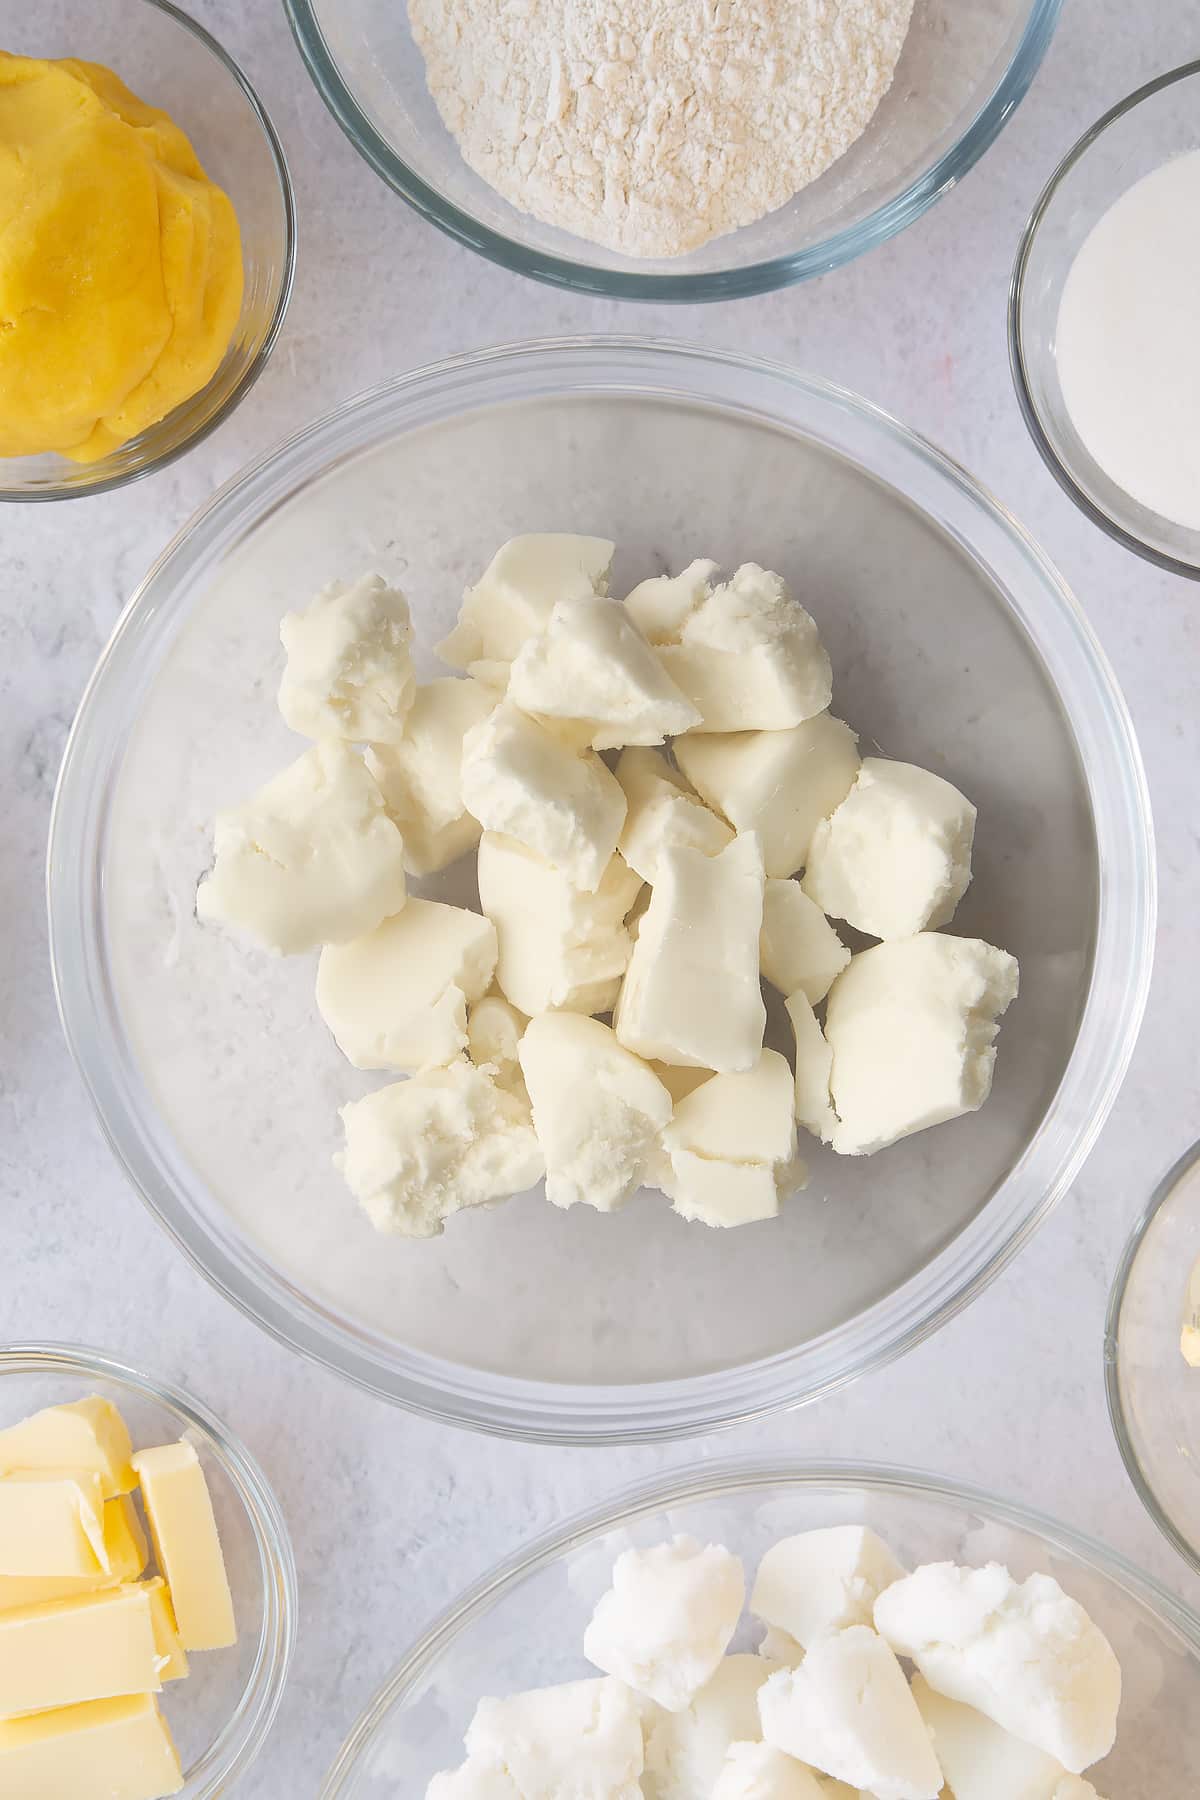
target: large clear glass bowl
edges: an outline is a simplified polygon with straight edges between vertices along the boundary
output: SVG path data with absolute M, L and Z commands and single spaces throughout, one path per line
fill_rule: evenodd
M 335 118 L 370 165 L 420 213 L 460 242 L 510 269 L 579 291 L 623 298 L 687 302 L 730 299 L 771 290 L 832 270 L 903 229 L 963 178 L 996 137 L 1027 91 L 1052 37 L 1062 0 L 916 0 L 910 31 L 893 85 L 862 137 L 819 180 L 759 222 L 677 259 L 632 259 L 543 224 L 505 201 L 467 166 L 426 89 L 423 58 L 410 33 L 405 0 L 284 0 L 293 29 L 312 77 Z
M 615 1441 L 690 1433 L 816 1397 L 925 1337 L 993 1277 L 1068 1187 L 1111 1105 L 1140 1022 L 1151 961 L 1154 895 L 1150 816 L 1138 752 L 1118 689 L 1080 610 L 1018 526 L 961 471 L 879 411 L 826 383 L 738 356 L 617 339 L 514 347 L 448 361 L 353 401 L 238 477 L 185 528 L 132 599 L 82 704 L 64 763 L 52 828 L 49 875 L 54 968 L 67 1034 L 112 1144 L 156 1214 L 212 1281 L 272 1332 L 382 1395 L 437 1416 L 524 1437 Z M 836 708 L 889 752 L 945 772 L 979 804 L 974 882 L 954 923 L 1019 955 L 1023 992 L 1003 1025 L 995 1090 L 985 1110 L 866 1159 L 837 1159 L 813 1146 L 811 1187 L 770 1224 L 726 1233 L 683 1224 L 659 1196 L 643 1195 L 617 1216 L 551 1209 L 536 1195 L 456 1218 L 442 1238 L 422 1243 L 376 1236 L 333 1171 L 339 1105 L 376 1082 L 349 1069 L 314 1012 L 312 962 L 257 956 L 194 918 L 194 891 L 209 862 L 211 818 L 300 752 L 274 708 L 280 615 L 329 579 L 378 565 L 408 591 L 424 656 L 453 620 L 463 587 L 507 535 L 545 527 L 606 532 L 621 545 L 615 588 L 664 563 L 708 554 L 728 565 L 751 556 L 784 572 L 817 615 L 836 670 Z M 429 891 L 470 900 L 469 861 Z
M 833 1524 L 863 1522 L 879 1532 L 908 1564 L 947 1559 L 976 1564 L 999 1560 L 1021 1579 L 1037 1570 L 1051 1574 L 1085 1607 L 1108 1636 L 1123 1666 L 1124 1687 L 1116 1748 L 1089 1775 L 1102 1793 L 1137 1800 L 1191 1794 L 1200 1779 L 1200 1619 L 1110 1550 L 1024 1507 L 910 1471 L 855 1465 L 793 1463 L 713 1463 L 688 1476 L 676 1472 L 620 1496 L 525 1548 L 469 1591 L 424 1635 L 359 1719 L 327 1779 L 320 1800 L 408 1800 L 423 1793 L 432 1774 L 462 1761 L 462 1738 L 478 1699 L 595 1674 L 580 1652 L 584 1629 L 619 1552 L 682 1533 L 728 1545 L 752 1568 L 765 1549 L 783 1535 Z
M 280 1507 L 259 1466 L 235 1436 L 199 1402 L 157 1376 L 130 1367 L 103 1352 L 67 1343 L 0 1346 L 0 1428 L 43 1408 L 97 1394 L 117 1405 L 138 1449 L 186 1437 L 196 1447 L 209 1485 L 230 1581 L 238 1630 L 236 1648 L 192 1655 L 189 1679 L 166 1689 L 161 1701 L 186 1774 L 180 1800 L 214 1800 L 233 1791 L 261 1750 L 282 1700 L 297 1631 L 297 1584 L 290 1539 Z
M 1195 1144 L 1168 1171 L 1133 1230 L 1114 1278 L 1105 1335 L 1105 1374 L 1110 1417 L 1131 1481 L 1155 1522 L 1193 1568 L 1200 1572 L 1200 1369 L 1187 1365 L 1180 1348 L 1181 1329 L 1189 1312 L 1187 1300 L 1191 1271 L 1200 1264 L 1200 1144 Z
M 1120 544 L 1170 572 L 1200 580 L 1200 533 L 1163 516 L 1127 492 L 1101 467 L 1076 429 L 1065 400 L 1057 361 L 1057 325 L 1064 288 L 1078 253 L 1095 226 L 1126 192 L 1151 172 L 1200 144 L 1196 123 L 1200 104 L 1200 60 L 1152 79 L 1107 112 L 1072 147 L 1048 181 L 1022 235 L 1011 280 L 1008 315 L 1010 362 L 1019 406 L 1035 446 L 1054 477 L 1084 514 Z
M 110 66 L 142 100 L 166 110 L 187 133 L 206 171 L 229 193 L 240 222 L 245 283 L 241 314 L 220 366 L 204 388 L 172 409 L 164 418 L 93 463 L 77 463 L 56 454 L 0 459 L 0 501 L 48 501 L 98 494 L 155 471 L 196 445 L 229 415 L 254 385 L 277 339 L 291 291 L 296 251 L 295 209 L 289 173 L 281 145 L 255 91 L 231 56 L 199 23 L 165 0 L 41 0 L 5 8 L 2 46 L 6 51 L 42 58 L 76 57 Z

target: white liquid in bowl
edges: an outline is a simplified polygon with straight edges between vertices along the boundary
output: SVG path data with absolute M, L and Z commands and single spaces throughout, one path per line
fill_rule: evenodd
M 1171 160 L 1136 182 L 1104 213 L 1085 240 L 1066 278 L 1057 319 L 1056 353 L 1062 393 L 1074 427 L 1100 468 L 1135 500 L 1183 528 L 1200 531 L 1200 153 L 1200 148 Z

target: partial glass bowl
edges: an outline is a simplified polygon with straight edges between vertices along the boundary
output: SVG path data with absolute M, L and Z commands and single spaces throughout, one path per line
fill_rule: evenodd
M 159 1377 L 133 1368 L 100 1351 L 71 1344 L 19 1344 L 0 1348 L 0 1426 L 11 1424 L 41 1408 L 98 1394 L 120 1409 L 137 1449 L 186 1437 L 197 1449 L 210 1490 L 230 1581 L 239 1636 L 235 1648 L 193 1655 L 188 1679 L 165 1690 L 162 1705 L 186 1772 L 180 1800 L 212 1800 L 231 1791 L 261 1751 L 282 1699 L 296 1637 L 297 1583 L 288 1530 L 278 1503 L 257 1463 L 226 1427 L 199 1402 Z
M 1008 314 L 1010 361 L 1018 402 L 1035 445 L 1052 474 L 1089 519 L 1122 545 L 1175 574 L 1200 579 L 1200 532 L 1186 528 L 1148 508 L 1118 485 L 1097 462 L 1073 425 L 1063 394 L 1056 357 L 1057 323 L 1064 286 L 1078 252 L 1095 225 L 1135 183 L 1177 155 L 1200 147 L 1200 60 L 1153 79 L 1107 112 L 1070 150 L 1042 192 L 1024 232 L 1011 279 Z
M 659 302 L 725 300 L 768 291 L 832 270 L 902 230 L 962 179 L 997 136 L 1029 88 L 1053 35 L 1062 0 L 918 0 L 894 82 L 862 137 L 818 180 L 768 217 L 677 259 L 633 259 L 544 224 L 511 205 L 468 167 L 429 94 L 422 55 L 412 36 L 404 0 L 284 0 L 296 39 L 314 81 L 332 114 L 370 166 L 415 209 L 453 238 L 507 268 L 575 291 Z
M 1106 1324 L 1105 1377 L 1110 1417 L 1130 1479 L 1153 1519 L 1176 1549 L 1200 1573 L 1200 1369 L 1188 1366 L 1181 1352 L 1180 1336 L 1187 1314 L 1187 1290 L 1192 1269 L 1200 1262 L 1200 1142 L 1185 1153 L 1163 1179 L 1131 1234 L 1113 1282 Z
M 423 1794 L 432 1775 L 463 1760 L 462 1739 L 478 1699 L 596 1674 L 581 1654 L 584 1629 L 619 1553 L 682 1533 L 726 1545 L 743 1558 L 749 1572 L 770 1544 L 789 1534 L 842 1523 L 866 1524 L 880 1534 L 907 1564 L 948 1559 L 976 1565 L 999 1560 L 1018 1577 L 1047 1572 L 1084 1606 L 1108 1637 L 1124 1669 L 1124 1689 L 1116 1747 L 1089 1775 L 1102 1792 L 1136 1800 L 1192 1793 L 1200 1776 L 1200 1619 L 1117 1554 L 1028 1508 L 916 1472 L 861 1464 L 790 1463 L 714 1462 L 687 1476 L 675 1472 L 622 1494 L 526 1547 L 461 1597 L 409 1652 L 355 1725 L 323 1787 L 320 1800 L 398 1800 Z M 734 1649 L 752 1649 L 752 1633 L 734 1640 Z
M 605 338 L 523 345 L 452 359 L 358 398 L 245 471 L 184 528 L 131 601 L 83 700 L 64 761 L 51 832 L 49 875 L 53 966 L 67 1035 L 115 1151 L 161 1221 L 215 1285 L 281 1338 L 385 1397 L 438 1417 L 511 1435 L 568 1442 L 655 1439 L 697 1432 L 815 1398 L 917 1343 L 970 1300 L 1022 1245 L 1070 1184 L 1109 1110 L 1137 1033 L 1151 964 L 1154 914 L 1152 831 L 1142 769 L 1124 702 L 1080 609 L 1013 519 L 942 455 L 868 404 L 820 380 L 734 354 Z M 621 546 L 613 589 L 702 553 L 729 567 L 751 557 L 783 572 L 817 617 L 835 669 L 835 708 L 890 753 L 945 773 L 979 804 L 974 880 L 953 927 L 1007 947 L 1021 959 L 1023 992 L 1002 1026 L 995 1091 L 984 1110 L 867 1158 L 837 1158 L 810 1142 L 812 1185 L 770 1223 L 724 1233 L 685 1223 L 651 1193 L 614 1215 L 551 1208 L 536 1194 L 455 1217 L 443 1237 L 421 1243 L 375 1235 L 333 1169 L 341 1105 L 378 1083 L 350 1069 L 315 1013 L 312 962 L 257 954 L 195 919 L 194 891 L 210 860 L 212 818 L 302 751 L 275 708 L 281 615 L 328 580 L 377 566 L 408 592 L 424 677 L 468 583 L 509 535 L 547 528 L 607 533 Z M 423 891 L 475 904 L 470 858 Z
M 245 282 L 241 314 L 222 363 L 207 385 L 156 423 L 94 463 L 76 463 L 56 454 L 0 459 L 0 501 L 50 501 L 90 495 L 121 486 L 175 460 L 213 431 L 245 397 L 263 368 L 280 330 L 292 286 L 296 248 L 295 205 L 284 152 L 258 97 L 235 61 L 200 24 L 166 0 L 55 0 L 53 5 L 14 6 L 6 11 L 4 50 L 49 59 L 72 57 L 108 65 L 143 100 L 168 112 L 188 135 L 206 171 L 229 193 L 240 223 Z

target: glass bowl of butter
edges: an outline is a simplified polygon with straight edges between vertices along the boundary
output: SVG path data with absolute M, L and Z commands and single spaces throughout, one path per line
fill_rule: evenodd
M 1142 1013 L 1153 938 L 1153 855 L 1140 760 L 1120 695 L 1082 613 L 1021 529 L 962 472 L 885 415 L 827 383 L 738 355 L 604 338 L 512 346 L 421 370 L 350 403 L 244 473 L 183 532 L 132 601 L 83 702 L 64 764 L 52 828 L 49 873 L 54 969 L 66 1031 L 109 1137 L 133 1182 L 188 1256 L 268 1331 L 394 1403 L 496 1433 L 553 1441 L 607 1442 L 679 1437 L 815 1399 L 924 1339 L 1001 1269 L 1069 1186 L 1117 1091 Z M 332 1166 L 342 1141 L 337 1109 L 370 1091 L 325 1030 L 314 999 L 315 958 L 251 953 L 197 915 L 197 887 L 212 865 L 211 820 L 298 754 L 272 700 L 281 673 L 280 618 L 328 582 L 374 569 L 409 595 L 419 681 L 436 671 L 429 649 L 452 627 L 465 588 L 506 538 L 547 529 L 615 539 L 612 591 L 624 594 L 649 571 L 702 555 L 731 568 L 753 556 L 782 575 L 817 620 L 838 678 L 838 708 L 891 755 L 942 771 L 979 805 L 974 878 L 953 925 L 1018 957 L 1022 991 L 1005 1018 L 992 1097 L 981 1111 L 867 1157 L 806 1147 L 811 1182 L 770 1220 L 730 1232 L 687 1223 L 649 1190 L 615 1213 L 548 1206 L 538 1192 L 456 1215 L 443 1234 L 419 1241 L 376 1233 Z M 475 906 L 469 857 L 412 893 Z
M 0 1724 L 0 1787 L 4 1792 L 181 1794 L 185 1800 L 214 1800 L 237 1783 L 261 1750 L 282 1699 L 296 1632 L 296 1576 L 285 1519 L 260 1467 L 223 1424 L 178 1388 L 93 1349 L 60 1343 L 0 1348 L 0 1501 L 6 1557 L 0 1581 L 0 1683 L 8 1692 L 7 1710 L 31 1713 Z
M 684 1711 L 662 1715 L 643 1702 L 646 1768 L 685 1774 L 677 1792 L 737 1793 L 736 1784 L 715 1786 L 730 1740 L 757 1736 L 766 1673 L 800 1661 L 801 1647 L 785 1629 L 763 1638 L 763 1620 L 787 1594 L 778 1579 L 770 1608 L 753 1576 L 765 1553 L 787 1538 L 799 1549 L 802 1533 L 848 1527 L 874 1534 L 891 1553 L 883 1587 L 920 1564 L 1003 1565 L 1017 1583 L 1047 1575 L 1085 1612 L 1110 1645 L 1122 1674 L 1114 1747 L 1079 1780 L 1056 1770 L 1056 1758 L 1030 1751 L 966 1706 L 935 1712 L 929 1690 L 912 1683 L 947 1774 L 954 1768 L 956 1793 L 1103 1795 L 1142 1800 L 1192 1791 L 1198 1768 L 1194 1722 L 1200 1683 L 1200 1619 L 1184 1604 L 1102 1545 L 1023 1506 L 917 1472 L 859 1464 L 718 1462 L 689 1475 L 676 1471 L 621 1494 L 526 1547 L 455 1601 L 410 1650 L 356 1723 L 321 1791 L 321 1800 L 414 1800 L 426 1793 L 486 1793 L 487 1770 L 429 1787 L 432 1776 L 463 1764 L 463 1738 L 480 1699 L 596 1679 L 601 1670 L 582 1653 L 585 1630 L 621 1556 L 682 1538 L 692 1546 L 723 1546 L 743 1563 L 749 1610 L 726 1647 L 741 1676 L 706 1705 L 704 1688 Z M 818 1580 L 806 1589 L 812 1610 L 830 1601 L 841 1613 L 827 1643 L 855 1628 L 866 1637 L 857 1596 L 879 1589 L 869 1573 L 853 1586 Z M 740 1791 L 851 1794 L 856 1788 L 812 1779 L 801 1785 Z M 553 1702 L 539 1715 L 526 1710 L 529 1735 L 554 1730 Z M 1088 1688 L 1080 1681 L 1069 1691 L 1080 1716 L 1088 1710 Z M 892 1750 L 901 1733 L 894 1711 L 883 1739 Z M 835 1747 L 833 1767 L 853 1736 L 853 1725 Z M 933 1791 L 931 1787 L 881 1787 L 872 1791 Z M 827 1699 L 827 1717 L 835 1714 L 844 1694 Z M 831 1575 L 832 1548 L 825 1548 L 822 1575 Z M 993 1665 L 996 1698 L 1008 1697 Z
M 1133 1485 L 1160 1529 L 1196 1570 L 1200 1572 L 1200 1146 L 1194 1144 L 1166 1174 L 1132 1232 L 1113 1283 L 1105 1334 L 1105 1373 L 1109 1412 L 1118 1443 Z
M 295 264 L 295 208 L 282 147 L 259 99 L 232 57 L 204 28 L 166 0 L 61 0 L 52 7 L 11 8 L 0 44 L 0 77 L 6 96 L 4 209 L 21 222 L 8 236 L 0 337 L 0 500 L 23 502 L 79 497 L 112 489 L 167 464 L 210 433 L 250 391 L 273 348 L 288 304 Z

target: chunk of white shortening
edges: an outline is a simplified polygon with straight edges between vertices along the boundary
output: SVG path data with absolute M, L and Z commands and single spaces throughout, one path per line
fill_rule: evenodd
M 491 983 L 497 959 L 496 931 L 491 921 L 469 910 L 413 897 L 402 911 L 366 935 L 343 945 L 328 945 L 321 951 L 315 992 L 319 1011 L 347 1059 L 357 1068 L 412 1071 L 450 1064 L 467 1045 L 467 1006 L 482 998 Z
M 835 812 L 814 830 L 803 882 L 805 891 L 826 913 L 882 940 L 901 938 L 948 923 L 971 879 L 971 860 L 976 813 L 974 806 L 949 782 L 914 765 L 870 757 L 864 761 L 852 788 Z
M 508 702 L 502 702 L 463 738 L 462 793 L 467 809 L 486 830 L 508 835 L 553 864 L 581 889 L 594 893 L 614 853 L 627 810 L 624 795 L 614 776 L 594 752 L 576 753 L 552 733 Z
M 508 541 L 498 550 L 480 579 L 466 590 L 456 627 L 437 647 L 437 654 L 449 665 L 504 685 L 510 665 L 528 637 L 542 630 L 557 602 L 605 592 L 615 546 L 608 540 L 566 533 L 526 534 Z
M 660 1171 L 659 1182 L 682 1217 L 716 1227 L 737 1226 L 776 1216 L 782 1197 L 804 1185 L 806 1172 L 797 1157 L 792 1074 L 786 1059 L 770 1049 L 762 1051 L 754 1069 L 741 1073 L 715 1075 L 677 1103 L 673 1117 L 661 1136 L 670 1164 Z
M 410 649 L 412 632 L 408 605 L 403 594 L 387 585 L 379 575 L 367 575 L 350 586 L 336 582 L 322 590 L 304 610 L 284 614 L 279 634 L 288 659 L 277 697 L 284 721 L 297 732 L 316 739 L 333 737 L 355 742 L 391 742 L 401 735 L 416 692 Z
M 741 836 L 712 858 L 686 846 L 666 846 L 658 859 L 658 879 L 642 921 L 614 1014 L 614 1027 L 621 1042 L 645 1058 L 730 1072 L 754 1068 L 762 1046 L 766 1018 L 759 980 L 758 951 L 762 912 L 763 872 L 759 847 L 753 836 Z
M 1047 1574 L 1034 1574 L 1019 1584 L 1003 1566 L 993 1563 L 977 1570 L 945 1563 L 926 1565 L 880 1594 L 875 1606 L 875 1625 L 899 1654 L 911 1657 L 932 1689 L 977 1710 L 1009 1732 L 1056 1758 L 1069 1773 L 1078 1774 L 1108 1754 L 1114 1742 L 1121 1691 L 1121 1670 L 1110 1644 L 1085 1611 Z
M 359 756 L 342 741 L 326 737 L 240 806 L 217 814 L 214 826 L 215 865 L 196 893 L 198 916 L 244 929 L 268 947 L 289 955 L 327 943 L 343 943 L 372 930 L 385 918 L 400 911 L 407 897 L 402 836 L 386 813 L 379 789 Z
M 486 995 L 469 1008 L 467 1020 L 468 1055 L 475 1066 L 486 1068 L 498 1086 L 518 1096 L 527 1105 L 528 1095 L 519 1059 L 519 1044 L 528 1023 L 528 1018 L 501 995 L 493 993 Z
M 507 1773 L 502 1767 L 478 1757 L 471 1757 L 457 1768 L 439 1773 L 433 1777 L 426 1790 L 425 1800 L 523 1800 L 520 1791 Z
M 759 1742 L 750 1741 L 732 1743 L 715 1783 L 708 1792 L 713 1800 L 823 1800 L 823 1790 L 814 1772 L 776 1747 Z
M 579 722 L 584 728 L 584 740 L 598 751 L 630 745 L 655 745 L 700 723 L 700 714 L 665 672 L 658 657 L 621 603 L 596 594 L 557 602 L 542 633 L 526 641 L 512 665 L 506 698 L 526 712 L 551 719 Z
M 643 1800 L 639 1780 L 644 1764 L 642 1721 L 635 1698 L 619 1681 L 595 1678 L 529 1691 L 504 1699 L 481 1699 L 465 1737 L 469 1756 L 502 1769 L 524 1800 Z
M 544 1163 L 527 1111 L 513 1095 L 497 1087 L 488 1075 L 464 1060 L 381 1088 L 340 1110 L 345 1132 L 345 1150 L 333 1160 L 377 1231 L 419 1238 L 440 1235 L 446 1218 L 463 1209 L 529 1190 L 543 1177 Z
M 633 747 L 622 752 L 614 771 L 626 797 L 627 811 L 618 846 L 629 865 L 649 883 L 656 882 L 660 855 L 667 846 L 687 846 L 715 856 L 732 841 L 734 831 L 691 792 L 683 778 L 657 749 Z
M 686 1535 L 648 1549 L 623 1551 L 614 1565 L 611 1588 L 600 1599 L 584 1638 L 584 1654 L 595 1665 L 671 1712 L 682 1712 L 715 1673 L 736 1628 L 744 1599 L 744 1579 L 741 1562 L 720 1544 L 702 1545 Z
M 486 832 L 480 842 L 477 873 L 481 908 L 496 926 L 498 945 L 497 982 L 505 997 L 528 1017 L 555 1008 L 585 1013 L 607 1012 L 612 1007 L 631 954 L 632 940 L 624 922 L 643 885 L 619 855 L 612 858 L 594 894 L 576 887 L 564 873 L 511 838 Z
M 814 1008 L 824 999 L 834 979 L 849 962 L 851 954 L 819 908 L 805 895 L 797 881 L 770 878 L 765 883 L 760 950 L 761 971 L 766 980 L 784 997 L 801 991 Z
M 687 1800 L 711 1794 L 730 1748 L 735 1742 L 756 1740 L 761 1736 L 756 1695 L 773 1670 L 770 1664 L 758 1656 L 737 1654 L 724 1656 L 713 1675 L 682 1711 L 672 1713 L 657 1709 L 646 1730 L 646 1780 L 657 1800 Z
M 833 984 L 827 1002 L 825 1036 L 832 1052 L 831 1095 L 839 1123 L 833 1137 L 833 1149 L 843 1154 L 869 1154 L 909 1134 L 977 1109 L 989 1095 L 993 1074 L 998 1021 L 1018 992 L 1018 965 L 1012 956 L 979 940 L 924 933 L 912 938 L 883 943 L 855 956 Z
M 827 709 L 831 696 L 831 668 L 814 621 L 789 591 L 780 575 L 746 563 L 725 583 L 712 589 L 679 623 L 677 642 L 658 642 L 658 653 L 668 674 L 699 711 L 705 732 L 787 729 Z
M 607 1213 L 618 1208 L 645 1182 L 651 1162 L 659 1153 L 661 1131 L 672 1116 L 672 1096 L 644 1062 L 619 1044 L 610 1028 L 596 1019 L 569 1012 L 547 1012 L 531 1020 L 520 1042 L 519 1057 L 533 1111 L 533 1122 L 546 1162 L 546 1196 L 563 1209 L 582 1202 Z
M 818 1638 L 853 1625 L 871 1625 L 875 1601 L 881 1591 L 905 1575 L 905 1569 L 884 1542 L 870 1528 L 856 1524 L 817 1529 L 785 1538 L 767 1550 L 760 1563 L 750 1599 L 751 1610 L 768 1625 L 783 1630 L 804 1649 L 810 1647 Z
M 815 1768 L 885 1800 L 936 1800 L 944 1783 L 929 1735 L 897 1658 L 885 1641 L 867 1626 L 856 1625 L 814 1641 L 799 1668 L 775 1673 L 760 1691 L 759 1704 L 764 1739 Z
M 856 733 L 826 710 L 789 729 L 722 733 L 694 733 L 676 745 L 676 759 L 696 790 L 738 830 L 756 830 L 761 838 L 767 875 L 787 878 L 806 863 L 815 830 L 846 799 L 860 767 Z
M 834 1139 L 838 1124 L 831 1097 L 832 1051 L 811 1004 L 803 992 L 798 992 L 786 998 L 785 1007 L 792 1025 L 795 1044 L 795 1115 L 798 1123 L 823 1142 L 830 1144 Z
M 462 745 L 465 733 L 486 718 L 498 701 L 495 691 L 470 678 L 444 677 L 418 687 L 400 739 L 393 743 L 369 745 L 365 762 L 380 787 L 386 807 L 404 837 L 406 866 L 413 875 L 429 875 L 449 865 L 474 847 L 480 835 L 480 824 L 466 811 L 461 784 Z
M 1077 1800 L 1096 1791 L 1067 1772 L 1055 1758 L 1007 1732 L 976 1710 L 936 1693 L 919 1673 L 912 1682 L 912 1693 L 933 1736 L 935 1750 L 954 1800 L 1054 1800 L 1063 1793 L 1064 1783 L 1076 1783 Z
M 711 592 L 711 580 L 719 565 L 707 559 L 696 559 L 676 576 L 662 575 L 645 579 L 626 598 L 625 605 L 648 641 L 655 645 L 677 643 L 684 623 L 707 599 Z

